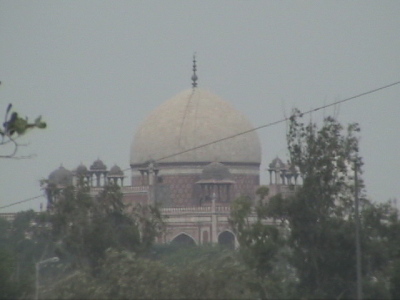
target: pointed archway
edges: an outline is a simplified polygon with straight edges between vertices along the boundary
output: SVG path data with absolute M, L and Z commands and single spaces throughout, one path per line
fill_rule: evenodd
M 235 237 L 233 233 L 229 231 L 224 231 L 218 235 L 218 244 L 233 250 L 234 248 L 235 250 Z
M 193 246 L 197 244 L 196 243 L 194 239 L 188 235 L 184 233 L 182 233 L 178 235 L 171 241 L 172 246 L 173 245 L 189 246 Z

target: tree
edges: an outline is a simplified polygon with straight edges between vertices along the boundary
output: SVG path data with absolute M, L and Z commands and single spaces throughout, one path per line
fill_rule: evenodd
M 72 284 L 69 295 L 73 298 L 89 298 L 88 295 L 93 295 L 89 288 L 92 282 L 101 282 L 100 275 L 106 276 L 106 270 L 102 270 L 108 257 L 107 251 L 127 251 L 133 255 L 141 255 L 147 252 L 154 241 L 155 236 L 159 234 L 164 226 L 157 209 L 153 207 L 134 207 L 129 210 L 122 202 L 122 195 L 119 187 L 114 184 L 109 184 L 96 196 L 91 195 L 87 184 L 81 180 L 77 186 L 59 187 L 48 185 L 48 192 L 54 201 L 49 211 L 38 214 L 32 211 L 19 212 L 11 224 L 0 218 L 0 297 L 9 298 L 32 297 L 35 285 L 35 263 L 56 256 L 60 258 L 60 263 L 44 265 L 40 271 L 41 280 L 40 292 L 42 296 L 51 295 L 56 298 L 52 293 L 52 286 L 60 284 L 64 286 L 63 282 Z M 144 261 L 141 266 L 145 265 Z
M 11 113 L 12 104 L 9 104 L 6 110 L 4 121 L 0 130 L 0 135 L 1 139 L 0 142 L 0 146 L 5 146 L 6 148 L 9 144 L 12 148 L 7 148 L 8 154 L 0 155 L 0 158 L 27 158 L 24 156 L 16 156 L 19 146 L 22 146 L 17 141 L 17 139 L 26 133 L 29 129 L 38 128 L 42 129 L 47 127 L 46 123 L 42 121 L 41 116 L 36 118 L 33 123 L 29 122 L 27 117 L 22 119 L 16 111 Z
M 280 195 L 273 196 L 264 207 L 265 216 L 278 220 L 286 226 L 286 241 L 289 251 L 288 261 L 295 270 L 298 281 L 295 295 L 307 298 L 355 298 L 356 277 L 354 196 L 355 189 L 354 166 L 358 165 L 358 172 L 361 173 L 362 160 L 358 155 L 358 134 L 360 130 L 357 124 L 349 124 L 346 129 L 332 117 L 325 118 L 320 129 L 313 123 L 305 124 L 300 121 L 302 114 L 296 110 L 290 121 L 287 138 L 291 163 L 299 168 L 303 183 L 293 196 L 287 197 Z M 366 295 L 372 299 L 390 297 L 389 286 L 393 297 L 397 294 L 395 282 L 398 275 L 397 264 L 400 252 L 398 211 L 388 204 L 378 205 L 366 200 L 362 179 L 358 183 L 360 189 L 362 208 L 361 214 L 362 228 L 361 236 L 363 276 L 363 283 Z
M 129 209 L 122 201 L 122 194 L 118 185 L 111 183 L 106 185 L 102 191 L 96 196 L 91 195 L 87 184 L 81 180 L 76 186 L 69 186 L 61 189 L 50 186 L 48 193 L 54 200 L 50 212 L 50 223 L 52 227 L 52 233 L 57 245 L 57 255 L 69 258 L 75 267 L 90 266 L 95 273 L 108 248 L 123 249 L 138 253 L 145 251 L 151 246 L 155 238 L 163 227 L 163 223 L 157 209 L 153 207 L 133 207 Z
M 365 249 L 363 257 L 363 263 L 365 278 L 364 282 L 365 294 L 369 299 L 386 298 L 398 299 L 400 296 L 400 291 L 398 283 L 400 279 L 400 230 L 399 211 L 389 202 L 377 204 L 368 203 L 362 212 L 363 228 L 363 237 L 362 244 Z
M 51 298 L 62 298 L 71 299 L 75 298 L 94 299 L 249 299 L 256 298 L 257 294 L 252 289 L 252 283 L 255 279 L 254 272 L 248 268 L 238 258 L 235 252 L 217 247 L 202 247 L 176 248 L 166 245 L 169 249 L 156 259 L 149 259 L 130 251 L 110 249 L 107 250 L 98 275 L 94 276 L 89 271 L 81 271 L 60 284 L 56 284 L 52 294 L 45 295 Z
M 234 201 L 231 210 L 231 215 L 229 221 L 237 237 L 240 247 L 240 254 L 243 260 L 255 273 L 256 277 L 253 283 L 253 289 L 258 292 L 259 297 L 263 299 L 290 298 L 295 297 L 292 294 L 295 276 L 286 259 L 288 249 L 285 243 L 285 237 L 282 231 L 282 224 L 272 221 L 269 209 L 265 199 L 269 192 L 267 187 L 261 186 L 256 193 L 260 201 L 253 207 L 252 201 L 247 197 L 240 197 Z
M 257 298 L 258 292 L 254 287 L 256 285 L 257 279 L 255 272 L 247 266 L 236 252 L 227 248 L 215 245 L 208 245 L 204 246 L 181 246 L 174 249 L 176 250 L 161 259 L 166 265 L 173 268 L 177 274 L 176 281 L 178 295 L 184 299 L 250 299 Z
M 350 124 L 346 129 L 332 117 L 325 118 L 320 129 L 315 123 L 304 124 L 300 121 L 301 113 L 296 110 L 290 121 L 287 139 L 291 163 L 298 167 L 303 180 L 302 187 L 297 190 L 295 196 L 279 200 L 285 203 L 276 206 L 276 199 L 270 203 L 270 215 L 285 220 L 288 230 L 288 244 L 292 252 L 290 262 L 296 270 L 299 281 L 298 289 L 300 293 L 306 297 L 329 298 L 354 297 L 355 277 L 355 249 L 353 203 L 354 186 L 353 165 L 356 159 L 358 166 L 363 165 L 358 155 L 358 140 L 357 135 L 360 130 L 357 124 Z
M 35 280 L 35 263 L 41 260 L 52 252 L 52 243 L 50 239 L 49 230 L 43 221 L 42 215 L 38 215 L 34 211 L 30 210 L 17 213 L 11 223 L 0 218 L 0 270 L 1 276 L 0 298 L 12 299 L 21 298 L 28 298 L 33 297 Z
M 320 129 L 313 123 L 305 124 L 301 122 L 301 113 L 296 110 L 290 120 L 287 138 L 291 164 L 298 168 L 302 179 L 302 186 L 295 190 L 294 196 L 276 194 L 267 201 L 263 200 L 267 192 L 265 188 L 259 191 L 260 200 L 251 214 L 250 202 L 237 201 L 230 219 L 237 234 L 243 254 L 248 252 L 248 264 L 258 270 L 259 277 L 265 280 L 278 279 L 265 287 L 265 293 L 260 297 L 276 297 L 335 298 L 349 298 L 355 296 L 355 240 L 353 199 L 354 191 L 354 161 L 361 167 L 363 162 L 358 156 L 358 135 L 359 129 L 358 124 L 350 124 L 346 129 L 332 117 L 325 118 Z M 279 290 L 283 290 L 295 288 L 294 293 L 279 294 Z M 283 278 L 291 278 L 290 282 L 279 279 L 278 274 L 285 274 Z M 362 201 L 366 203 L 362 189 L 360 189 Z M 282 263 L 277 265 L 272 263 L 279 258 Z M 245 221 L 253 214 L 253 221 Z M 270 226 L 273 219 L 277 224 Z M 278 230 L 279 223 L 282 229 Z M 284 281 L 286 286 L 281 286 Z M 363 186 L 360 180 L 359 186 Z
M 0 299 L 7 299 L 16 298 L 20 296 L 16 282 L 13 279 L 13 275 L 15 271 L 15 257 L 11 248 L 8 242 L 10 228 L 11 224 L 6 220 L 0 217 Z
M 16 282 L 12 278 L 15 271 L 15 259 L 12 254 L 10 250 L 0 247 L 0 299 L 13 299 L 17 298 L 21 295 Z

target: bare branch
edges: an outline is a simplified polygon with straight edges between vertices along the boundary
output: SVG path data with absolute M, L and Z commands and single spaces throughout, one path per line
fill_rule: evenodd
M 11 136 L 7 135 L 4 136 L 7 136 L 8 140 L 7 140 L 0 145 L 3 145 L 11 142 L 12 143 L 14 144 L 14 148 L 12 152 L 10 154 L 6 155 L 0 155 L 0 158 L 12 158 L 16 155 L 18 148 L 18 144 Z

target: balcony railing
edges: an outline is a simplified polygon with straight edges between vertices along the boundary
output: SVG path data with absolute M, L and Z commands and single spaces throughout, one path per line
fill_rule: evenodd
M 160 209 L 162 213 L 178 213 L 185 212 L 190 213 L 207 212 L 211 212 L 213 207 L 209 206 L 190 206 L 188 207 L 168 207 L 162 208 Z M 216 206 L 215 209 L 216 212 L 225 212 L 229 213 L 231 209 L 230 210 L 230 206 Z

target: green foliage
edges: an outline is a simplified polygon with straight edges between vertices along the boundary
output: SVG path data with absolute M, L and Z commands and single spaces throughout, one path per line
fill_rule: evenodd
M 52 248 L 49 229 L 45 222 L 42 215 L 30 210 L 17 213 L 13 221 L 9 223 L 0 218 L 0 260 L 1 286 L 0 291 L 4 291 L 3 296 L 8 299 L 13 298 L 30 298 L 34 295 L 35 272 L 35 263 L 52 254 Z
M 138 257 L 135 253 L 124 250 L 119 251 L 110 249 L 106 251 L 104 259 L 98 273 L 95 277 L 89 270 L 82 269 L 78 272 L 71 275 L 61 282 L 63 284 L 58 284 L 50 295 L 55 298 L 62 299 L 132 299 L 143 298 L 150 299 L 173 298 L 174 294 L 170 293 L 174 290 L 174 276 L 168 269 L 158 262 L 155 262 Z
M 15 256 L 13 254 L 13 248 L 9 241 L 11 225 L 6 219 L 0 218 L 0 299 L 6 299 L 17 298 L 20 294 L 18 290 L 18 285 L 14 279 L 13 276 L 15 272 L 16 266 Z
M 2 247 L 7 245 L 9 235 L 9 231 L 11 226 L 10 222 L 9 222 L 4 218 L 0 218 L 0 246 L 2 246 Z
M 251 287 L 257 279 L 254 272 L 247 267 L 233 251 L 218 247 L 205 246 L 201 247 L 193 247 L 180 250 L 176 252 L 176 256 L 181 258 L 179 263 L 176 259 L 173 265 L 178 272 L 178 286 L 180 294 L 186 299 L 244 299 L 255 298 L 257 295 Z
M 122 203 L 122 196 L 119 186 L 112 184 L 108 185 L 96 196 L 91 195 L 87 185 L 82 179 L 78 185 L 61 188 L 49 184 L 47 191 L 52 200 L 49 212 L 37 214 L 32 211 L 18 213 L 12 224 L 0 224 L 8 227 L 5 245 L 13 250 L 15 262 L 12 277 L 18 284 L 18 296 L 31 297 L 34 291 L 35 263 L 50 257 L 56 256 L 60 258 L 60 263 L 43 265 L 40 271 L 41 281 L 40 296 L 54 298 L 56 290 L 64 298 L 91 298 L 94 292 L 89 288 L 99 281 L 99 276 L 107 274 L 101 269 L 107 260 L 107 249 L 139 254 L 148 251 L 163 224 L 157 209 L 152 207 L 136 207 L 130 210 Z M 63 286 L 71 287 L 64 292 Z M 0 243 L 4 239 L 0 234 Z
M 21 135 L 25 134 L 28 129 L 36 128 L 43 129 L 47 127 L 46 123 L 42 121 L 41 116 L 37 117 L 33 123 L 29 123 L 28 118 L 21 118 L 17 112 L 13 112 L 10 114 L 11 109 L 13 104 L 9 104 L 6 111 L 5 118 L 3 125 L 3 128 L 0 128 L 0 135 L 4 137 L 5 136 L 11 137 L 14 135 Z
M 130 251 L 108 249 L 98 274 L 94 276 L 88 271 L 76 273 L 71 275 L 54 289 L 52 294 L 47 295 L 60 299 L 84 298 L 89 299 L 244 299 L 255 298 L 256 294 L 251 290 L 251 286 L 256 279 L 253 272 L 241 263 L 234 252 L 217 247 L 205 247 L 177 248 L 173 247 L 161 255 L 157 260 L 144 258 Z
M 94 294 L 96 298 L 115 299 L 132 299 L 143 298 L 147 299 L 176 298 L 176 277 L 174 271 L 167 268 L 159 262 L 143 259 L 138 257 L 133 253 L 124 251 L 120 252 L 110 250 L 103 266 L 103 272 L 99 279 L 99 284 Z
M 269 211 L 264 199 L 268 194 L 268 189 L 261 187 L 256 193 L 261 197 L 259 203 L 252 210 L 251 200 L 246 197 L 241 197 L 235 200 L 232 205 L 230 223 L 236 235 L 240 245 L 240 253 L 243 260 L 256 274 L 256 279 L 253 283 L 253 289 L 256 290 L 261 298 L 280 298 L 289 296 L 287 293 L 290 288 L 291 272 L 287 264 L 283 263 L 282 256 L 285 250 L 284 243 L 279 226 L 270 220 Z M 287 280 L 286 291 L 283 289 L 285 276 Z
M 72 186 L 59 190 L 54 187 L 50 192 L 53 196 L 54 203 L 50 217 L 52 226 L 53 236 L 58 246 L 57 251 L 59 255 L 72 258 L 74 264 L 82 267 L 88 264 L 95 270 L 104 256 L 106 250 L 110 248 L 119 249 L 124 249 L 139 253 L 148 249 L 152 244 L 155 238 L 159 233 L 158 229 L 162 227 L 162 221 L 157 209 L 150 207 L 134 207 L 131 211 L 122 203 L 122 194 L 119 186 L 112 184 L 107 185 L 96 197 L 91 196 L 87 185 L 82 182 L 77 186 Z
M 316 124 L 310 123 L 307 125 L 298 121 L 298 118 L 292 118 L 290 123 L 287 137 L 288 141 L 288 148 L 292 163 L 298 167 L 303 178 L 303 187 L 301 193 L 309 206 L 321 216 L 328 216 L 334 214 L 340 218 L 347 214 L 352 205 L 351 200 L 353 199 L 354 189 L 353 167 L 356 160 L 361 173 L 362 160 L 357 156 L 358 150 L 358 139 L 356 135 L 360 130 L 357 124 L 350 124 L 346 129 L 332 117 L 328 117 L 324 119 L 322 127 L 318 129 Z
M 390 272 L 390 277 L 389 282 L 390 288 L 390 292 L 392 299 L 400 299 L 400 284 L 399 286 L 400 278 L 400 260 L 398 257 L 393 263 Z
M 136 228 L 138 228 L 140 233 L 140 246 L 143 252 L 147 251 L 153 245 L 155 238 L 165 231 L 165 225 L 161 214 L 158 206 L 144 205 L 138 204 L 131 208 L 131 215 L 135 223 Z
M 257 195 L 261 198 L 259 199 L 265 199 L 267 195 L 268 197 L 269 192 L 269 188 L 266 186 L 262 186 L 257 189 L 256 194 Z
M 41 298 L 46 299 L 94 299 L 93 295 L 95 286 L 95 278 L 91 275 L 91 271 L 86 268 L 82 268 L 73 271 L 64 269 L 63 276 L 56 278 L 53 277 L 47 278 L 47 282 L 46 286 L 41 288 L 40 293 Z
M 12 278 L 15 271 L 15 259 L 12 254 L 10 250 L 5 249 L 4 246 L 0 248 L 0 299 L 12 299 L 16 298 L 21 295 L 19 289 L 17 282 Z
M 343 126 L 331 117 L 325 118 L 322 127 L 318 128 L 316 124 L 310 123 L 306 125 L 300 122 L 298 117 L 294 117 L 290 120 L 288 135 L 288 147 L 292 163 L 298 167 L 303 180 L 303 185 L 297 191 L 294 197 L 289 198 L 271 199 L 270 206 L 270 215 L 283 221 L 287 224 L 289 233 L 287 242 L 291 250 L 290 262 L 296 270 L 299 280 L 298 290 L 306 297 L 334 298 L 339 297 L 353 297 L 355 284 L 355 261 L 354 224 L 352 216 L 352 205 L 354 190 L 354 182 L 352 166 L 355 160 L 360 167 L 362 161 L 357 157 L 358 147 L 358 139 L 356 135 L 359 131 L 357 124 L 350 124 L 345 131 Z M 294 115 L 301 115 L 297 110 Z
M 389 294 L 394 299 L 398 299 L 400 296 L 398 285 L 400 278 L 400 230 L 399 211 L 389 203 L 371 204 L 366 204 L 362 212 L 363 228 L 363 236 L 362 245 L 364 249 L 363 264 L 365 280 L 364 285 L 371 295 L 370 299 L 377 298 L 389 298 Z
M 355 298 L 356 282 L 355 229 L 353 202 L 355 190 L 354 179 L 354 166 L 357 165 L 359 174 L 361 173 L 362 160 L 358 156 L 358 138 L 359 128 L 357 124 L 352 124 L 345 128 L 331 117 L 326 118 L 320 128 L 314 123 L 305 124 L 300 122 L 301 114 L 296 110 L 290 121 L 288 135 L 288 147 L 292 164 L 298 166 L 303 183 L 301 187 L 297 187 L 293 196 L 278 194 L 266 199 L 269 190 L 261 188 L 257 193 L 261 199 L 253 209 L 250 199 L 240 198 L 232 205 L 231 222 L 241 246 L 240 251 L 247 265 L 257 271 L 257 276 L 264 285 L 264 289 L 260 287 L 260 298 L 291 298 Z M 398 298 L 398 293 L 400 250 L 400 228 L 398 212 L 390 203 L 376 205 L 365 200 L 362 179 L 358 184 L 362 207 L 361 215 L 362 225 L 361 236 L 363 284 L 366 298 Z
M 303 125 L 293 116 L 288 133 L 288 145 L 292 163 L 299 167 L 303 183 L 302 187 L 297 187 L 293 196 L 279 194 L 269 197 L 269 188 L 261 187 L 257 192 L 258 200 L 255 206 L 251 198 L 241 197 L 232 203 L 230 221 L 240 245 L 239 252 L 212 246 L 179 247 L 172 245 L 153 245 L 154 239 L 165 229 L 158 207 L 144 206 L 126 207 L 122 201 L 122 193 L 117 185 L 109 185 L 96 197 L 91 196 L 87 185 L 82 179 L 76 187 L 59 188 L 49 185 L 48 194 L 52 200 L 50 213 L 36 214 L 32 211 L 18 214 L 13 223 L 0 220 L 0 297 L 7 298 L 31 297 L 33 291 L 34 263 L 46 257 L 57 256 L 61 258 L 61 263 L 42 271 L 43 283 L 40 294 L 46 298 L 69 299 L 210 299 L 351 298 L 355 298 L 355 233 L 353 195 L 355 191 L 353 161 L 362 166 L 361 159 L 357 158 L 358 142 L 356 135 L 359 131 L 357 124 L 344 129 L 335 119 L 327 118 L 319 129 L 315 124 Z M 361 220 L 362 226 L 361 239 L 364 295 L 366 299 L 400 298 L 400 225 L 398 211 L 390 203 L 374 204 L 362 198 Z M 360 195 L 364 197 L 361 183 Z
M 246 253 L 245 258 L 252 267 L 255 268 L 260 275 L 265 276 L 272 272 L 273 268 L 271 263 L 273 260 L 279 249 L 283 244 L 280 238 L 279 229 L 276 225 L 267 220 L 268 218 L 266 206 L 261 200 L 252 212 L 251 200 L 245 197 L 241 197 L 233 202 L 231 213 L 230 223 L 237 237 L 243 253 Z
M 21 118 L 17 112 L 12 112 L 10 115 L 12 104 L 9 104 L 6 111 L 4 121 L 0 130 L 0 146 L 11 144 L 13 148 L 10 150 L 9 154 L 5 155 L 0 155 L 0 158 L 12 158 L 16 155 L 19 145 L 15 139 L 23 135 L 30 129 L 37 128 L 42 129 L 46 128 L 47 124 L 43 121 L 42 122 L 41 116 L 37 117 L 31 124 L 26 116 L 26 118 Z

